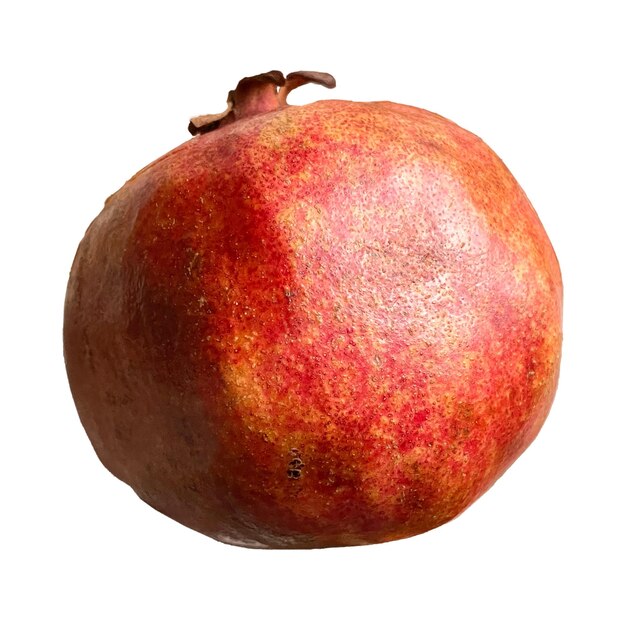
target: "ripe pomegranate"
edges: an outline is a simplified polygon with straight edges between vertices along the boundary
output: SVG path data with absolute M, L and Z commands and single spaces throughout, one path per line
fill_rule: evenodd
M 477 137 L 435 113 L 388 102 L 363 103 L 329 100 L 302 106 L 286 105 L 288 91 L 308 81 L 334 87 L 333 77 L 322 73 L 274 71 L 242 80 L 229 95 L 226 113 L 193 119 L 189 128 L 196 136 L 140 171 L 109 199 L 80 244 L 70 276 L 65 309 L 64 340 L 67 371 L 80 419 L 102 463 L 155 509 L 196 530 L 226 543 L 259 548 L 307 548 L 378 543 L 422 533 L 454 518 L 486 491 L 534 439 L 548 414 L 557 386 L 562 334 L 562 284 L 558 263 L 545 231 L 522 189 L 499 158 Z

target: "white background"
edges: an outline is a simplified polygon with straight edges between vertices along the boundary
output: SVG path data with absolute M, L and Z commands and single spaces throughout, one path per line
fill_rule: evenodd
M 0 450 L 2 476 L 0 614 L 8 617 L 99 616 L 424 616 L 625 616 L 625 420 L 624 247 L 626 160 L 624 20 L 618 2 L 338 2 L 127 2 L 5 2 L 0 10 L 1 82 L 1 152 L 2 382 Z M 75 413 L 64 372 L 61 333 L 63 299 L 70 265 L 78 242 L 107 197 L 139 168 L 188 138 L 186 127 L 189 116 L 223 110 L 227 92 L 241 77 L 272 69 L 330 71 L 338 80 L 335 92 L 310 85 L 291 95 L 292 104 L 332 97 L 359 100 L 388 99 L 434 110 L 478 134 L 499 153 L 529 195 L 552 240 L 562 266 L 565 285 L 565 344 L 560 388 L 550 418 L 536 442 L 485 496 L 455 521 L 426 535 L 379 546 L 308 551 L 253 551 L 222 545 L 187 529 L 153 511 L 99 464 Z

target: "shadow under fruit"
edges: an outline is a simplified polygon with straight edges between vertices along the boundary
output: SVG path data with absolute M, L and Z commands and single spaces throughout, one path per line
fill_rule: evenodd
M 479 138 L 436 114 L 391 102 L 362 103 L 331 100 L 289 107 L 286 94 L 309 80 L 332 88 L 334 81 L 328 74 L 300 72 L 286 76 L 274 71 L 243 80 L 229 95 L 225 113 L 192 119 L 190 130 L 196 136 L 140 171 L 109 199 L 80 244 L 70 275 L 65 308 L 64 341 L 68 376 L 81 421 L 102 463 L 150 505 L 185 525 L 226 543 L 259 548 L 308 548 L 376 543 L 420 534 L 454 518 L 486 491 L 534 439 L 549 411 L 557 385 L 562 335 L 562 284 L 558 263 L 546 233 L 526 196 L 504 164 Z

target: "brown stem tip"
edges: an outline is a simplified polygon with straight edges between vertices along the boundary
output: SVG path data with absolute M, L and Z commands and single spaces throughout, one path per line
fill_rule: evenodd
M 191 119 L 188 129 L 192 135 L 203 134 L 211 131 L 240 119 L 280 109 L 287 106 L 286 98 L 293 89 L 308 83 L 314 83 L 329 88 L 334 88 L 336 84 L 334 77 L 330 74 L 321 72 L 301 71 L 290 73 L 285 78 L 280 71 L 271 71 L 254 76 L 243 78 L 238 84 L 235 90 L 231 90 L 228 95 L 226 110 L 219 114 L 213 114 L 198 116 Z

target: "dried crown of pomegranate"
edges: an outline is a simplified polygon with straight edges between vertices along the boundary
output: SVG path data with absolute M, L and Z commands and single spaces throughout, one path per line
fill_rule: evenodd
M 333 76 L 323 72 L 301 71 L 293 72 L 284 77 L 282 72 L 274 70 L 254 76 L 244 78 L 240 80 L 236 88 L 228 93 L 226 110 L 222 113 L 203 115 L 192 118 L 188 127 L 189 132 L 193 135 L 206 133 L 239 119 L 279 109 L 288 106 L 286 100 L 289 93 L 296 88 L 308 83 L 315 83 L 332 89 L 337 85 Z

